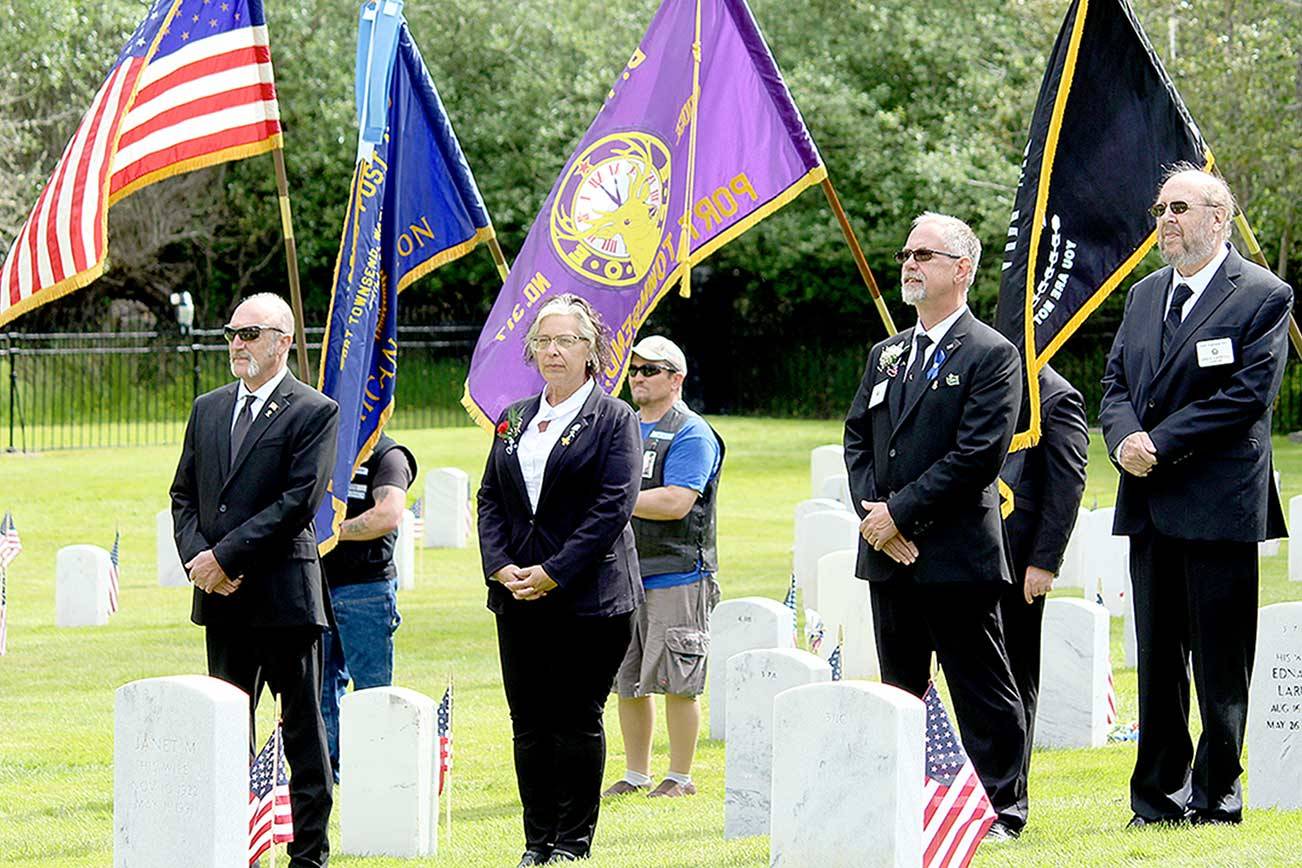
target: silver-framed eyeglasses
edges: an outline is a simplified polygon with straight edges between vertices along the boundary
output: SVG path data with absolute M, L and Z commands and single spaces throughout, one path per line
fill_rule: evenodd
M 538 336 L 531 339 L 529 344 L 535 354 L 549 350 L 553 343 L 561 350 L 569 350 L 581 343 L 588 343 L 588 338 L 570 334 L 561 334 L 554 336 Z

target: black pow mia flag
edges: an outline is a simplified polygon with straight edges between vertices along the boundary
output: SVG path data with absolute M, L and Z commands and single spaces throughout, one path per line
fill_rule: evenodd
M 1024 352 L 1027 402 L 1012 450 L 1025 449 L 1038 441 L 1040 428 L 1038 373 L 1064 343 L 1140 261 L 1155 242 L 1155 221 L 1148 212 L 1163 174 L 1175 162 L 1188 161 L 1210 169 L 1212 155 L 1126 0 L 1074 0 L 1057 37 L 1034 111 L 1006 243 L 996 319 L 997 328 Z

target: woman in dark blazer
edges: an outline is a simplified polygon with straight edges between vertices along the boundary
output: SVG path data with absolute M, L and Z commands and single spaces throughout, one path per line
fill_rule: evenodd
M 605 394 L 592 376 L 609 357 L 608 334 L 598 314 L 581 298 L 565 293 L 544 304 L 526 336 L 526 360 L 536 365 L 546 382 L 544 392 L 511 405 L 500 417 L 478 495 L 480 553 L 488 586 L 488 608 L 495 613 L 504 688 L 512 720 L 515 764 L 522 805 L 526 847 L 519 866 L 570 861 L 588 856 L 596 826 L 605 754 L 603 708 L 631 635 L 631 614 L 644 598 L 630 521 L 639 490 L 641 441 L 636 415 L 627 404 Z

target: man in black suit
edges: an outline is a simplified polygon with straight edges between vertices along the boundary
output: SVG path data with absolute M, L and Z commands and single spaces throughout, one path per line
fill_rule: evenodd
M 993 840 L 1017 837 L 1026 819 L 1017 789 L 1025 742 L 1025 723 L 1005 650 L 998 609 L 1001 593 L 1012 581 L 999 509 L 997 479 L 1013 435 L 1021 399 L 1020 359 L 1016 347 L 970 313 L 965 301 L 980 258 L 980 242 L 970 228 L 956 218 L 928 212 L 915 220 L 905 249 L 899 252 L 903 299 L 917 308 L 918 325 L 876 345 L 845 423 L 844 448 L 851 492 L 862 520 L 856 575 L 869 582 L 882 680 L 922 697 L 931 678 L 931 654 L 935 652 L 948 681 L 962 739 L 999 818 L 988 834 Z
M 1045 599 L 1060 568 L 1067 543 L 1075 525 L 1085 485 L 1089 435 L 1082 396 L 1066 379 L 1046 364 L 1038 376 L 1041 427 L 1040 438 L 1036 446 L 1009 455 L 1000 476 L 1013 492 L 1014 510 L 1005 520 L 1013 567 L 1014 583 L 1004 590 L 1000 606 L 1007 652 L 1026 722 L 1026 741 L 1018 787 L 1023 815 L 1027 808 L 1027 789 L 1040 677 L 1041 630 Z
M 1257 621 L 1258 589 L 1257 542 L 1287 534 L 1272 469 L 1271 409 L 1284 377 L 1292 289 L 1268 271 L 1244 260 L 1227 242 L 1236 205 L 1225 182 L 1185 163 L 1168 174 L 1153 208 L 1161 254 L 1168 265 L 1134 285 L 1105 370 L 1101 419 L 1108 452 L 1121 471 L 1113 533 L 1129 536 L 1139 658 L 1140 734 L 1136 764 L 1131 780 L 1132 826 L 1178 821 L 1237 823 L 1243 818 L 1239 776 Z M 1188 731 L 1190 655 L 1204 729 L 1195 753 Z
M 297 381 L 285 366 L 295 321 L 288 305 L 276 295 L 263 292 L 240 303 L 225 330 L 232 374 L 239 379 L 195 400 L 170 494 L 177 549 L 194 586 L 191 620 L 204 627 L 209 672 L 249 693 L 251 721 L 264 683 L 282 697 L 285 753 L 292 772 L 290 786 L 296 836 L 288 851 L 293 866 L 324 866 L 328 859 L 327 824 L 332 805 L 332 777 L 321 708 L 321 630 L 329 624 L 328 600 L 319 563 L 312 517 L 325 493 L 335 454 L 339 407 L 319 392 Z

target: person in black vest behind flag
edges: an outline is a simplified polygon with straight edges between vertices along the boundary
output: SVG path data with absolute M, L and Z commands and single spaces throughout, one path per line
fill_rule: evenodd
M 725 447 L 716 431 L 682 402 L 681 392 L 688 365 L 681 348 L 663 336 L 649 336 L 633 347 L 629 374 L 630 391 L 638 407 L 643 444 L 641 486 L 633 521 L 646 600 L 635 615 L 633 636 L 616 681 L 627 767 L 624 776 L 602 793 L 605 798 L 649 789 L 654 717 L 653 694 L 664 694 L 670 758 L 668 773 L 649 797 L 680 797 L 697 793 L 690 774 L 700 727 L 699 695 L 704 691 L 709 634 L 709 615 L 719 598 L 716 523 L 718 485 Z
M 355 690 L 392 684 L 395 632 L 401 622 L 396 600 L 397 574 L 393 559 L 407 492 L 417 473 L 417 462 L 410 451 L 383 433 L 368 458 L 357 470 L 349 486 L 346 516 L 339 529 L 337 546 L 320 559 L 330 591 L 336 623 L 323 634 L 322 714 L 326 727 L 335 782 L 339 782 L 339 714 L 342 699 L 350 679 Z
M 1014 511 L 1004 520 L 1010 545 L 1014 582 L 1003 593 L 1000 609 L 1009 661 L 1021 700 L 1027 728 L 1026 746 L 1019 781 L 1020 805 L 1024 815 L 1028 808 L 1027 782 L 1032 751 L 1040 675 L 1041 630 L 1046 596 L 1051 590 L 1076 521 L 1085 485 L 1089 436 L 1082 395 L 1061 375 L 1046 364 L 1039 373 L 1041 436 L 1034 447 L 1009 454 L 1000 476 L 1013 492 Z
M 1228 243 L 1236 204 L 1226 183 L 1191 164 L 1178 164 L 1168 173 L 1153 207 L 1160 253 L 1168 265 L 1137 283 L 1130 291 L 1104 375 L 1101 421 L 1109 456 L 1121 471 L 1112 532 L 1129 536 L 1139 668 L 1139 744 L 1131 785 L 1132 827 L 1189 820 L 1195 823 L 1239 823 L 1242 818 L 1240 773 L 1257 624 L 1259 541 L 1287 535 L 1273 472 L 1271 416 L 1287 362 L 1287 332 L 1293 297 L 1290 287 L 1267 270 L 1244 260 Z M 1188 734 L 1190 658 L 1203 729 L 1196 751 Z

